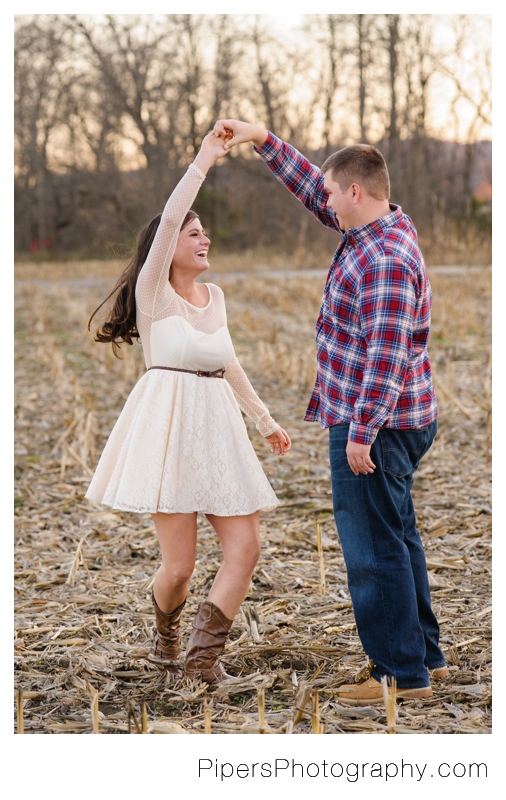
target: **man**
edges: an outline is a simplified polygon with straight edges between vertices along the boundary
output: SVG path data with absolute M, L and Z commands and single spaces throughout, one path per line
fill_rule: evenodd
M 339 687 L 339 701 L 362 705 L 383 701 L 381 677 L 395 678 L 398 698 L 424 698 L 432 696 L 429 669 L 436 680 L 449 675 L 439 644 L 439 626 L 432 611 L 424 551 L 416 525 L 411 492 L 415 470 L 432 443 L 437 429 L 437 407 L 427 348 L 432 297 L 429 281 L 413 223 L 400 207 L 389 203 L 390 188 L 387 166 L 381 153 L 373 146 L 356 144 L 330 155 L 320 170 L 292 147 L 262 127 L 237 120 L 219 120 L 214 131 L 228 142 L 228 148 L 249 140 L 271 171 L 323 224 L 342 234 L 328 274 L 316 328 L 318 370 L 316 384 L 304 419 L 329 427 L 329 447 L 334 513 L 347 570 L 348 583 L 360 640 L 373 665 L 369 678 L 362 683 Z

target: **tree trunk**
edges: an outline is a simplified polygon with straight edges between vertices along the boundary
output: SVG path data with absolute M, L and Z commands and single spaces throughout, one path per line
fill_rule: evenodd
M 367 143 L 368 139 L 365 121 L 365 105 L 366 93 L 365 72 L 366 60 L 364 46 L 366 41 L 364 19 L 364 15 L 356 14 L 357 41 L 358 66 L 359 80 L 359 98 L 358 96 L 359 110 L 360 138 L 362 143 Z
M 396 84 L 398 68 L 398 54 L 397 50 L 399 42 L 399 15 L 387 15 L 388 25 L 388 45 L 389 67 L 390 99 L 390 118 L 388 130 L 388 137 L 391 143 L 397 141 L 399 137 L 398 125 L 397 94 Z

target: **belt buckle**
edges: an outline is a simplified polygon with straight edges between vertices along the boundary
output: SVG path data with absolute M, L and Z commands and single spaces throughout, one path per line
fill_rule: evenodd
M 205 372 L 201 370 L 197 370 L 197 376 L 200 377 L 205 376 Z

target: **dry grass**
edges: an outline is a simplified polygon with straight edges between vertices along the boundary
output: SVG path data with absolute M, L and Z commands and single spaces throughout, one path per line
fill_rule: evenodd
M 319 249 L 317 253 L 298 252 L 288 256 L 282 251 L 278 253 L 272 250 L 264 251 L 247 249 L 238 254 L 217 251 L 213 248 L 211 259 L 213 271 L 216 276 L 238 272 L 258 273 L 270 270 L 317 269 L 329 261 L 333 251 L 328 249 Z M 99 279 L 110 278 L 112 287 L 122 268 L 127 265 L 129 259 L 119 260 L 113 258 L 106 260 L 96 260 L 42 261 L 36 260 L 18 261 L 15 266 L 16 277 L 25 280 L 37 280 L 41 278 L 45 280 Z
M 404 703 L 387 714 L 385 706 L 352 709 L 337 703 L 334 690 L 355 677 L 366 661 L 355 628 L 341 551 L 332 517 L 326 432 L 302 419 L 314 374 L 313 330 L 325 278 L 269 278 L 254 276 L 239 281 L 218 272 L 211 276 L 226 291 L 230 326 L 238 353 L 256 389 L 294 441 L 292 453 L 284 459 L 273 458 L 253 426 L 248 424 L 253 444 L 283 505 L 262 518 L 263 551 L 246 600 L 235 621 L 223 659 L 226 669 L 238 677 L 232 688 L 210 692 L 186 679 L 173 683 L 145 660 L 154 621 L 149 598 L 152 578 L 158 564 L 158 548 L 149 515 L 125 514 L 90 505 L 83 498 L 98 455 L 128 393 L 144 369 L 140 347 L 127 348 L 123 363 L 114 359 L 108 348 L 94 343 L 86 332 L 87 317 L 108 290 L 109 264 L 93 263 L 65 269 L 63 264 L 18 267 L 16 294 L 16 385 L 15 714 L 18 733 L 368 733 L 491 733 L 490 394 L 490 270 L 449 276 L 435 271 L 431 276 L 435 295 L 431 351 L 440 402 L 440 428 L 434 447 L 420 467 L 414 489 L 419 525 L 425 543 L 434 608 L 441 622 L 442 643 L 452 674 L 429 701 Z M 208 591 L 221 559 L 218 543 L 205 518 L 199 521 L 198 559 L 183 625 L 183 644 L 189 632 L 193 611 Z M 85 275 L 95 281 L 64 281 Z

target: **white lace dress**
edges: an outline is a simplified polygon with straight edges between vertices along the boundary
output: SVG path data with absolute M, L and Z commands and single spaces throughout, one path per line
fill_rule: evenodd
M 279 504 L 253 449 L 240 409 L 253 419 L 262 436 L 272 433 L 279 427 L 257 395 L 236 358 L 227 325 L 223 292 L 217 285 L 206 284 L 210 298 L 205 308 L 197 308 L 178 296 L 169 282 L 169 271 L 181 225 L 205 177 L 198 167 L 192 164 L 169 198 L 146 262 L 139 275 L 136 288 L 137 325 L 148 370 L 139 380 L 130 394 L 106 444 L 86 495 L 89 500 L 117 509 L 138 512 L 190 513 L 195 511 L 223 516 L 244 515 Z M 213 371 L 224 367 L 224 379 L 201 377 L 194 374 L 149 368 L 154 366 Z

